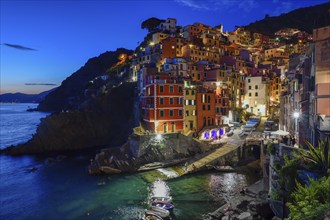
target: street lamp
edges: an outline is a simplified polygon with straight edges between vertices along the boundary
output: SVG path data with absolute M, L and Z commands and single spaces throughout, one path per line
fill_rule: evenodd
M 156 136 L 156 140 L 159 141 L 161 141 L 162 137 L 162 135 L 161 134 L 157 134 Z
M 296 111 L 296 112 L 293 113 L 293 117 L 295 118 L 295 136 L 296 142 L 298 145 L 299 147 L 299 142 L 298 127 L 298 118 L 300 117 L 300 113 Z

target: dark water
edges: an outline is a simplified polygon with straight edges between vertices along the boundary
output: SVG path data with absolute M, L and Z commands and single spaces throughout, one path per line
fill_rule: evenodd
M 244 185 L 249 184 L 253 181 L 243 174 L 211 172 L 206 172 L 166 181 L 159 181 L 152 183 L 146 182 L 141 174 L 109 176 L 109 177 L 93 176 L 87 175 L 87 166 L 92 155 L 78 155 L 62 158 L 56 157 L 50 158 L 31 156 L 13 157 L 0 155 L 0 219 L 137 219 L 147 206 L 148 194 L 163 195 L 167 194 L 173 197 L 175 208 L 175 219 L 201 219 L 201 214 L 216 210 L 223 199 L 227 200 Z M 36 107 L 31 104 L 0 104 L 1 148 L 28 140 L 34 131 L 41 117 L 45 117 L 46 113 L 32 112 L 26 112 L 27 106 Z M 30 168 L 37 168 L 35 171 Z

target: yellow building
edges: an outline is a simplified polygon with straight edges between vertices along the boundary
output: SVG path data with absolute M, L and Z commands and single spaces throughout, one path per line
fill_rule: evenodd
M 284 49 L 280 48 L 273 48 L 265 50 L 265 59 L 268 60 L 272 58 L 279 58 L 288 59 L 289 57 L 289 53 L 287 53 Z
M 197 121 L 196 102 L 196 87 L 190 80 L 186 80 L 185 82 L 184 80 L 184 134 L 188 135 L 190 131 L 195 132 L 197 127 Z
M 149 43 L 153 44 L 158 44 L 163 40 L 168 37 L 168 34 L 167 34 L 160 32 L 156 32 L 158 33 L 154 33 L 152 36 L 152 42 Z

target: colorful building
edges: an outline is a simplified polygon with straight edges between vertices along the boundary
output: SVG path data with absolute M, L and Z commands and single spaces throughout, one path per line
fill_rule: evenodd
M 183 81 L 176 77 L 172 77 L 167 74 L 160 73 L 155 75 L 147 75 L 147 84 L 145 88 L 145 93 L 142 99 L 142 106 L 143 120 L 149 130 L 154 133 L 168 133 L 179 132 L 183 131 L 183 126 L 184 122 L 183 113 L 184 106 L 183 105 Z

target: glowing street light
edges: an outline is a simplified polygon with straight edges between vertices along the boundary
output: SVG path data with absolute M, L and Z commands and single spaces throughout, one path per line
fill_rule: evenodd
M 157 134 L 156 136 L 156 140 L 160 141 L 162 139 L 162 135 L 161 134 Z
M 294 111 L 293 116 L 295 119 L 299 118 L 300 114 L 299 112 L 295 112 Z

